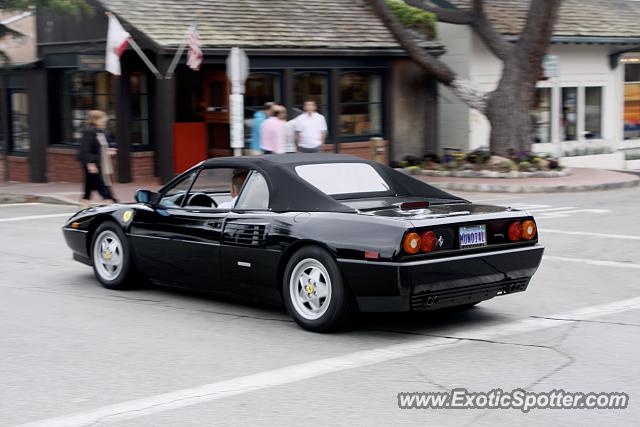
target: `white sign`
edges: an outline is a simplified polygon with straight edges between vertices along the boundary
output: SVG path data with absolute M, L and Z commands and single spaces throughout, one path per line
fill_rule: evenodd
M 242 149 L 244 146 L 244 98 L 242 94 L 230 94 L 230 118 L 231 148 L 238 149 Z M 234 151 L 234 155 L 240 155 L 240 153 Z
M 559 77 L 559 59 L 557 55 L 548 55 L 548 54 L 543 57 L 543 65 L 542 63 L 544 77 L 549 78 L 555 77 Z
M 233 47 L 227 59 L 227 78 L 231 81 L 232 87 L 230 98 L 230 134 L 231 146 L 234 150 L 234 155 L 238 156 L 242 154 L 242 149 L 244 146 L 244 103 L 245 83 L 249 73 L 249 60 L 245 52 L 237 47 Z
M 244 94 L 245 89 L 244 86 L 249 73 L 249 60 L 246 54 L 241 48 L 233 47 L 226 61 L 227 67 L 227 75 L 232 84 L 232 93 L 240 93 Z

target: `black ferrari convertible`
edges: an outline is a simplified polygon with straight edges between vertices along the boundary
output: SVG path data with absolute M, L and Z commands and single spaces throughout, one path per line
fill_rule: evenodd
M 351 156 L 331 154 L 287 154 L 258 156 L 208 159 L 175 178 L 158 192 L 138 190 L 135 204 L 118 204 L 89 208 L 76 213 L 62 228 L 75 259 L 93 267 L 97 279 L 108 289 L 126 289 L 144 281 L 284 304 L 294 319 L 304 328 L 323 332 L 347 325 L 357 311 L 423 311 L 455 306 L 468 307 L 496 296 L 525 291 L 543 255 L 534 219 L 522 210 L 471 203 L 383 165 Z

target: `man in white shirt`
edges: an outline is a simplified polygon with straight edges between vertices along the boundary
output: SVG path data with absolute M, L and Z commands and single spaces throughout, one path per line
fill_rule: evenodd
M 237 199 L 240 191 L 248 174 L 246 170 L 235 170 L 232 179 L 230 193 L 232 198 L 228 201 L 219 204 L 217 209 L 230 209 L 234 208 Z
M 300 152 L 309 153 L 320 152 L 327 136 L 327 124 L 325 118 L 321 114 L 317 113 L 317 107 L 315 101 L 309 100 L 304 103 L 304 113 L 297 117 L 295 120 L 296 143 Z

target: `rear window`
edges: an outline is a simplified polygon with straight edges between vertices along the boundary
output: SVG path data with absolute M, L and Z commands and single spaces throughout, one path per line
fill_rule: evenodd
M 313 164 L 296 166 L 295 169 L 298 175 L 327 195 L 332 195 L 386 192 L 391 188 L 371 165 L 363 163 L 326 163 L 324 164 Z

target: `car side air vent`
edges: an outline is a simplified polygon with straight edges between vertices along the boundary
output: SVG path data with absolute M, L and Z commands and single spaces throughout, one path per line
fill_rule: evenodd
M 234 244 L 250 246 L 258 246 L 264 243 L 265 239 L 266 224 L 246 224 L 233 222 L 226 224 L 223 235 L 223 243 L 230 244 Z

